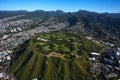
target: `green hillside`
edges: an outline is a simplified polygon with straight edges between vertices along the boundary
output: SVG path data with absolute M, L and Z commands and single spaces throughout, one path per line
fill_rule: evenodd
M 54 32 L 52 33 L 43 33 L 39 35 L 34 37 L 28 42 L 26 42 L 22 45 L 17 48 L 14 53 L 10 67 L 8 70 L 9 73 L 14 73 L 18 80 L 32 80 L 35 78 L 39 79 L 40 80 L 82 80 L 80 79 L 85 80 L 91 77 L 90 72 L 89 74 L 89 69 L 88 54 L 93 51 L 98 52 L 103 48 L 103 46 L 99 44 L 93 42 L 85 38 L 83 35 L 79 34 L 79 35 L 74 33 L 66 32 Z

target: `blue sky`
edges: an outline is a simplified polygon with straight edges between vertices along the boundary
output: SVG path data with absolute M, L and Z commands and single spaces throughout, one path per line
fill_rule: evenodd
M 86 10 L 98 12 L 109 12 L 113 13 L 120 12 L 120 0 L 0 0 L 0 10 L 26 10 L 30 11 L 39 10 L 44 10 L 48 11 L 55 10 L 62 10 L 66 12 L 74 12 L 80 10 Z

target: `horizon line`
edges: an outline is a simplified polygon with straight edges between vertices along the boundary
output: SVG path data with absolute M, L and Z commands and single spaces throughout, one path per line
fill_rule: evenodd
M 25 10 L 19 9 L 21 10 L 0 10 L 1 11 L 25 11 L 29 12 L 40 11 L 61 11 L 67 13 L 72 12 L 70 13 L 81 11 L 85 11 L 98 13 L 120 13 L 120 12 L 113 12 L 105 11 L 101 12 L 88 10 L 82 9 L 81 9 L 74 11 L 65 11 L 60 9 L 52 10 L 45 10 L 41 9 L 31 10 L 27 10 L 23 9 Z

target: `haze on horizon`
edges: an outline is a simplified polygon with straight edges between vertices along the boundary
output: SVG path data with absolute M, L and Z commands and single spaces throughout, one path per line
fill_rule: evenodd
M 120 13 L 120 0 L 0 0 L 0 10 L 25 10 L 29 11 L 40 10 L 50 11 L 61 10 L 67 12 L 74 12 L 80 10 L 85 10 L 97 12 L 101 12 L 99 13 L 103 12 L 116 13 Z

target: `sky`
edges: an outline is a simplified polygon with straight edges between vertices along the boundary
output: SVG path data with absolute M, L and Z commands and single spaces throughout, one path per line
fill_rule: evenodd
M 103 12 L 116 13 L 120 13 L 120 0 L 0 0 L 0 10 L 29 10 L 27 11 L 42 10 L 49 11 L 62 10 L 66 12 L 74 12 L 80 10 L 85 10 L 97 12 L 101 12 L 99 13 Z

